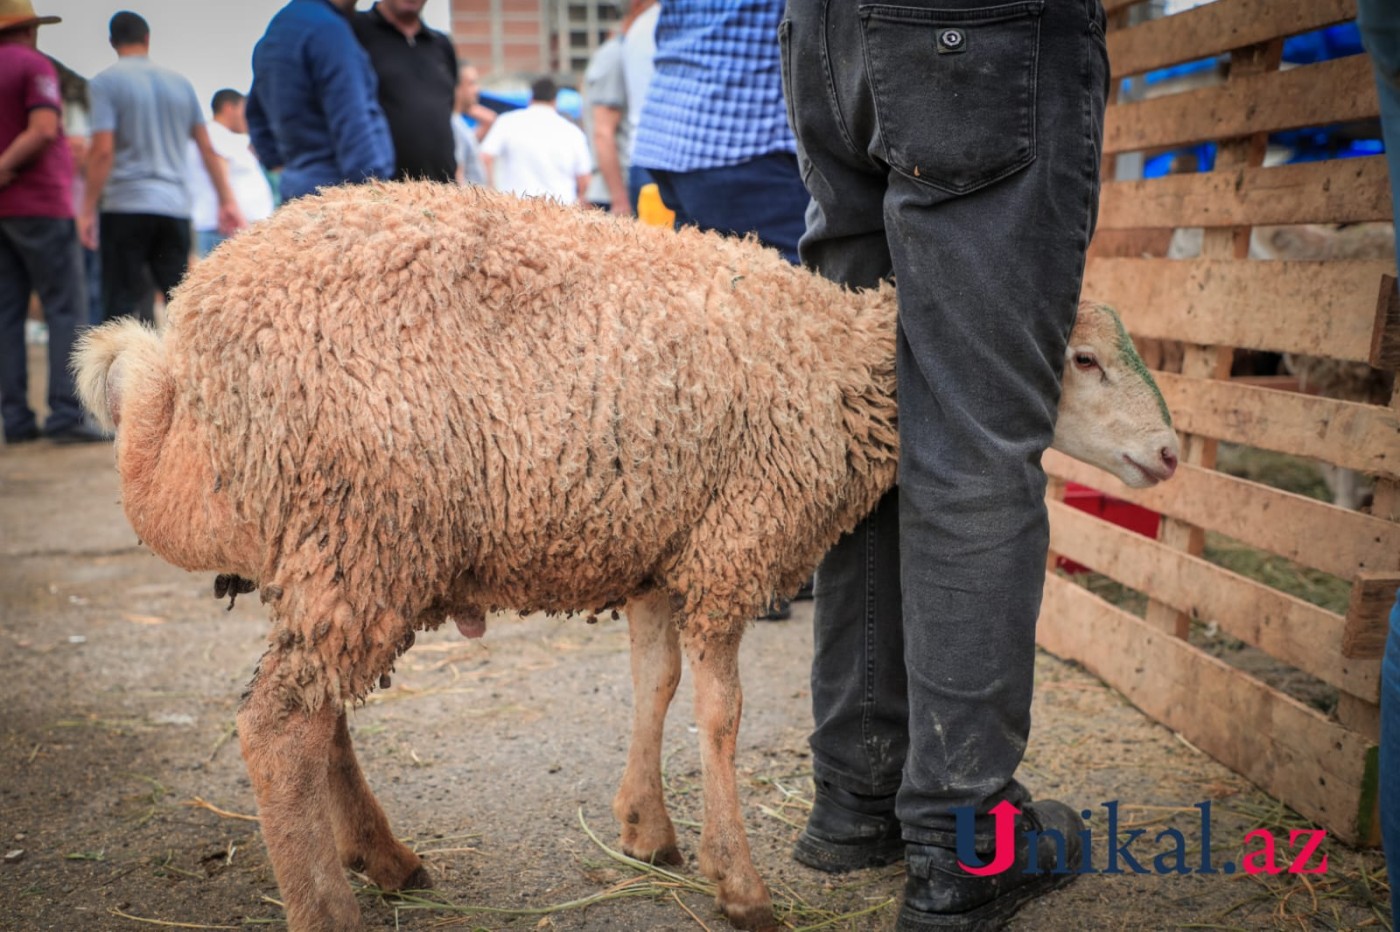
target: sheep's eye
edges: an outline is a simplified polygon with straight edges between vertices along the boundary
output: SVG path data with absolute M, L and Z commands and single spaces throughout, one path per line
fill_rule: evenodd
M 1079 353 L 1074 355 L 1073 360 L 1075 367 L 1082 371 L 1087 371 L 1093 369 L 1098 368 L 1098 362 L 1094 355 L 1086 353 Z

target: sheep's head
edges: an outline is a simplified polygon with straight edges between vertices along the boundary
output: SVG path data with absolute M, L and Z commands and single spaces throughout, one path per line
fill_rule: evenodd
M 1114 310 L 1104 305 L 1083 302 L 1066 350 L 1062 395 L 1053 446 L 1071 456 L 1107 470 L 1132 487 L 1146 487 L 1171 477 L 1179 459 L 1179 444 L 1165 400 Z

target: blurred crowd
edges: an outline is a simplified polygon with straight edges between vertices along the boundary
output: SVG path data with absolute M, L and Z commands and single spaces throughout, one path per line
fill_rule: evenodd
M 6 444 L 49 438 L 61 443 L 109 439 L 82 418 L 66 362 L 81 328 L 128 315 L 148 322 L 194 262 L 238 230 L 270 215 L 277 205 L 325 186 L 379 179 L 415 179 L 485 185 L 524 196 L 545 196 L 586 207 L 632 215 L 649 174 L 632 163 L 632 147 L 653 65 L 657 11 L 654 0 L 633 0 L 617 27 L 597 51 L 584 77 L 585 105 L 575 120 L 556 106 L 561 87 L 549 74 L 532 81 L 528 105 L 504 114 L 481 103 L 481 77 L 471 62 L 459 61 L 451 37 L 423 23 L 424 0 L 380 0 L 359 11 L 355 0 L 291 0 L 275 14 L 251 53 L 254 77 L 250 89 L 222 88 L 204 105 L 185 76 L 157 64 L 150 25 L 137 11 L 120 11 L 105 25 L 115 61 L 99 74 L 84 77 L 44 53 L 40 27 L 60 20 L 36 11 L 31 0 L 0 0 L 0 392 Z M 27 400 L 26 326 L 36 297 L 49 347 L 48 417 L 42 427 Z M 781 88 L 769 106 L 781 114 Z M 781 5 L 770 3 L 774 28 Z M 776 45 L 768 64 L 776 77 Z

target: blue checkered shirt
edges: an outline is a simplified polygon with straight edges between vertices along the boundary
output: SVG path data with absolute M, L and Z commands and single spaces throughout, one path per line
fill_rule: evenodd
M 664 0 L 656 30 L 655 69 L 636 134 L 633 164 L 648 168 L 687 171 L 735 165 L 775 152 L 796 152 L 795 140 L 788 123 L 783 93 L 778 27 L 783 13 L 784 0 Z

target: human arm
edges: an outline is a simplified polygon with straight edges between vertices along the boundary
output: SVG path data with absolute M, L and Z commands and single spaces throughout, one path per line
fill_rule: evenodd
M 192 127 L 191 136 L 199 151 L 201 159 L 217 194 L 219 205 L 218 230 L 226 237 L 247 224 L 234 196 L 228 180 L 227 160 L 215 151 L 210 140 L 207 129 L 203 122 Z
M 77 219 L 79 237 L 84 247 L 93 250 L 97 248 L 97 208 L 112 168 L 114 157 L 114 133 L 110 130 L 93 131 L 90 143 L 87 162 L 83 203 Z
M 476 123 L 475 131 L 478 141 L 483 141 L 493 125 L 498 115 L 495 111 L 483 105 L 478 102 L 470 106 L 467 113 Z
M 494 167 L 498 158 L 502 155 L 506 146 L 507 124 L 503 123 L 495 127 L 480 144 L 479 155 L 483 174 L 485 187 L 498 188 L 494 175 Z
M 575 144 L 574 165 L 573 169 L 577 186 L 577 203 L 584 207 L 588 207 L 587 191 L 592 175 L 592 155 L 589 150 L 586 136 L 581 129 L 575 128 Z
M 335 153 L 338 168 L 345 181 L 359 182 L 374 178 L 388 179 L 394 175 L 395 159 L 387 124 L 376 96 L 377 84 L 364 52 L 348 25 L 337 27 L 319 32 L 307 43 L 307 55 L 314 93 L 320 99 Z
M 263 105 L 260 86 L 255 75 L 254 83 L 246 99 L 245 113 L 250 137 L 254 152 L 262 165 L 269 171 L 279 171 L 283 166 L 285 161 L 279 149 L 269 116 Z
M 622 174 L 620 155 L 617 144 L 617 132 L 623 118 L 623 111 L 610 106 L 593 106 L 593 149 L 598 169 L 609 191 L 611 204 L 611 213 L 629 216 L 633 211 L 628 197 L 627 186 Z
M 21 170 L 58 139 L 60 126 L 59 111 L 48 107 L 36 107 L 29 110 L 26 126 L 0 155 L 0 188 L 7 186 L 17 178 Z

